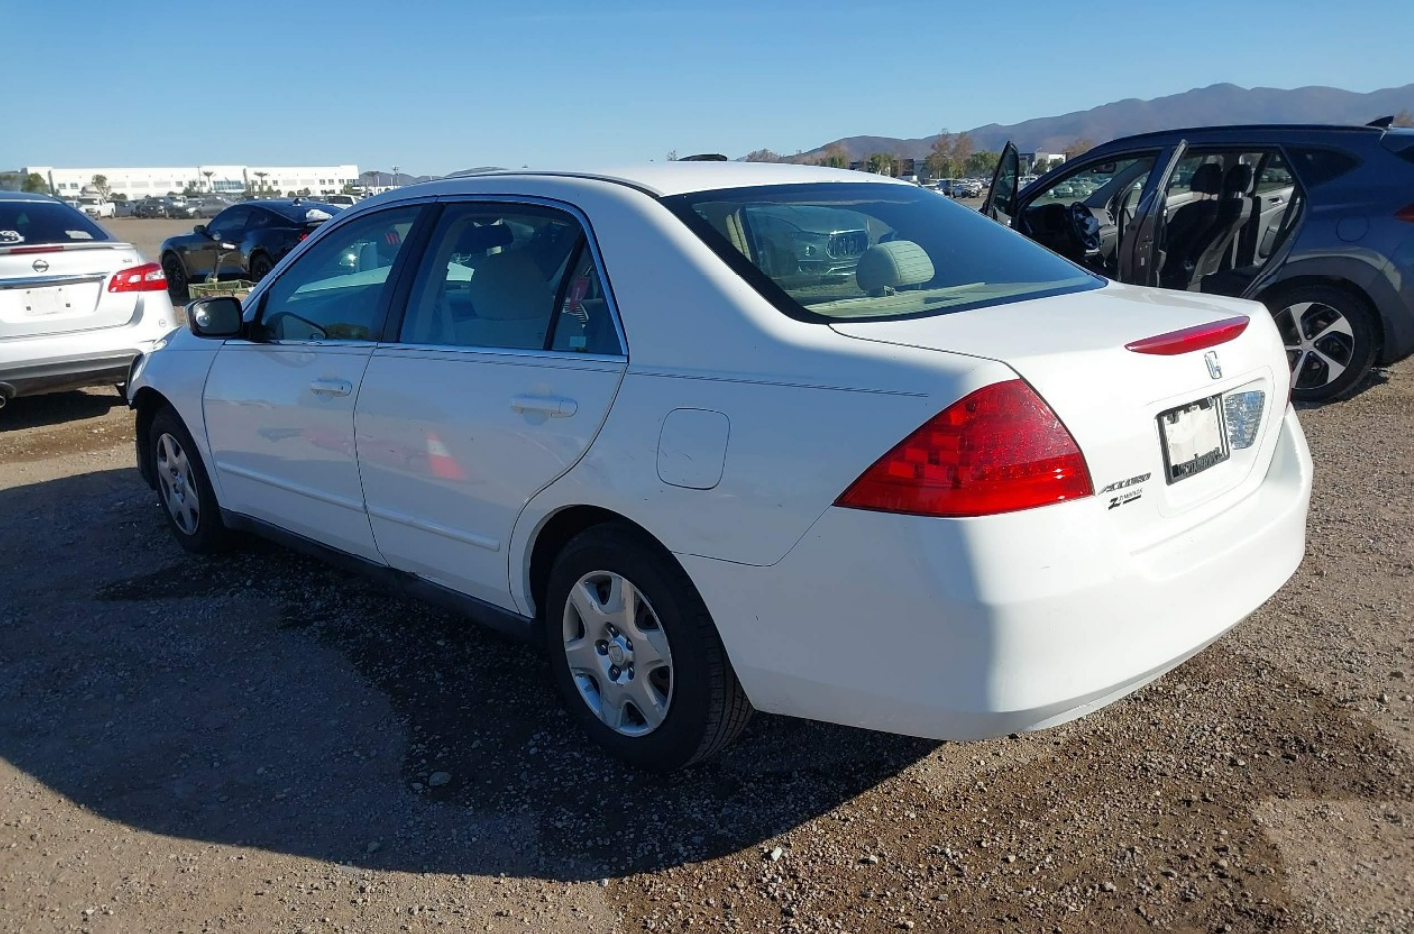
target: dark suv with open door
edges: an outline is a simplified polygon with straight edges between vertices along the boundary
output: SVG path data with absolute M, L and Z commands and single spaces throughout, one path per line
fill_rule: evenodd
M 1414 130 L 1391 128 L 1388 118 L 1363 127 L 1288 125 L 1226 126 L 1165 131 L 1116 139 L 1066 163 L 1018 191 L 1019 155 L 1010 142 L 1004 150 L 982 212 L 1102 275 L 1129 283 L 1248 298 L 1264 302 L 1273 314 L 1286 343 L 1295 398 L 1310 402 L 1336 398 L 1356 388 L 1372 366 L 1389 364 L 1414 351 Z

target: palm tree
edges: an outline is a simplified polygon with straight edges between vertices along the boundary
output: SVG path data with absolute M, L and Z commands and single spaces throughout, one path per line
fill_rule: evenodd
M 211 178 L 215 175 L 214 170 L 208 170 L 202 170 L 201 174 L 205 176 L 207 181 L 207 188 L 208 192 L 212 191 L 212 187 Z
M 267 186 L 265 180 L 269 174 L 268 172 L 261 170 L 254 173 L 259 180 L 257 192 L 260 196 L 265 196 Z

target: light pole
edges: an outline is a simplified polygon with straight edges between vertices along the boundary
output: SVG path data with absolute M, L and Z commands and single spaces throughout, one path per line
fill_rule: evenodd
M 390 187 L 397 187 L 396 180 L 398 176 L 398 166 L 394 163 L 392 177 L 390 181 Z

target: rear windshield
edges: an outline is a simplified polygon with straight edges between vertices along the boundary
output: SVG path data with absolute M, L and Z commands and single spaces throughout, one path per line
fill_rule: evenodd
M 896 319 L 937 314 L 1097 288 L 1105 281 L 982 215 L 926 188 L 865 182 L 770 186 L 694 193 L 663 199 L 666 205 L 733 268 L 785 313 L 802 320 L 823 321 Z
M 22 244 L 59 244 L 111 240 L 109 234 L 78 210 L 62 203 L 37 201 L 0 201 L 0 247 Z
M 342 209 L 337 206 L 322 202 L 302 201 L 297 204 L 290 202 L 274 202 L 263 205 L 269 210 L 297 224 L 314 224 L 321 223 L 330 219 Z

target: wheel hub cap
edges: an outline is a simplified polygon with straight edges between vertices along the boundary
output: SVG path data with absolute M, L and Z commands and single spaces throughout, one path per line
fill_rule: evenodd
M 1285 307 L 1273 315 L 1282 337 L 1291 370 L 1291 389 L 1318 389 L 1333 382 L 1341 376 L 1354 360 L 1355 351 L 1353 330 L 1348 320 L 1336 309 L 1320 302 L 1304 302 Z
M 191 535 L 195 533 L 199 524 L 199 500 L 190 462 L 178 440 L 169 434 L 163 434 L 158 438 L 157 447 L 156 468 L 161 498 L 174 523 L 184 534 Z
M 652 606 L 631 582 L 616 573 L 601 571 L 584 575 L 571 591 L 563 613 L 563 644 L 571 675 L 583 701 L 606 726 L 623 735 L 640 736 L 651 732 L 663 723 L 671 704 L 673 685 L 672 655 L 666 635 Z

